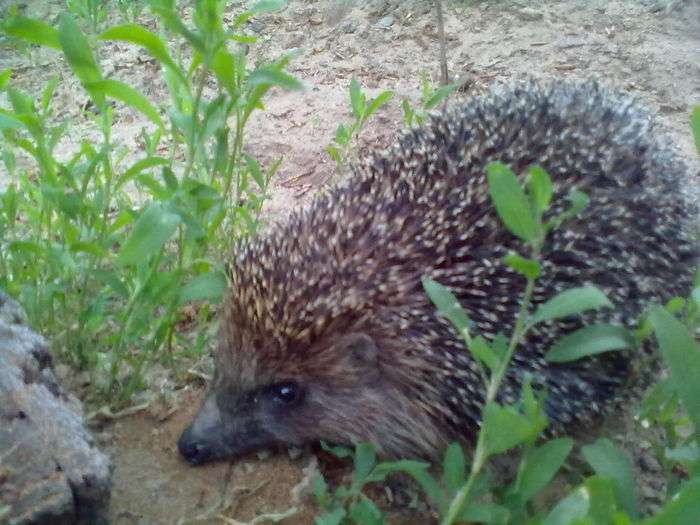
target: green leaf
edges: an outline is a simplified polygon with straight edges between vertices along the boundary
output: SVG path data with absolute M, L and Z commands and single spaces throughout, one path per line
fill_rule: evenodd
M 376 454 L 373 446 L 368 443 L 360 443 L 356 446 L 354 460 L 353 485 L 360 487 L 374 467 L 376 460 Z
M 43 112 L 47 111 L 56 88 L 59 82 L 59 75 L 53 75 L 47 84 L 42 92 L 41 103 L 41 108 Z
M 491 370 L 495 369 L 499 362 L 499 358 L 496 354 L 493 349 L 483 337 L 480 335 L 471 340 L 470 344 L 468 344 L 468 349 L 475 358 L 486 365 Z
M 161 64 L 171 70 L 175 75 L 183 84 L 188 84 L 182 72 L 177 66 L 171 57 L 164 42 L 160 38 L 143 27 L 133 24 L 124 24 L 109 28 L 97 37 L 102 40 L 114 40 L 123 41 L 135 44 L 142 47 L 154 58 Z
M 457 84 L 450 84 L 448 85 L 442 86 L 435 90 L 430 96 L 424 103 L 423 105 L 426 110 L 429 110 L 435 107 L 439 104 L 457 89 L 460 86 Z
M 695 144 L 696 150 L 700 155 L 700 106 L 694 106 L 691 117 L 691 125 L 693 133 Z
M 181 304 L 191 301 L 202 300 L 207 300 L 219 302 L 223 296 L 227 286 L 227 280 L 224 272 L 209 272 L 197 276 L 193 279 L 181 290 L 180 299 Z
M 347 447 L 341 446 L 334 446 L 330 445 L 323 441 L 320 441 L 321 448 L 325 451 L 333 455 L 338 458 L 342 459 L 347 458 L 353 456 L 353 451 Z
M 96 279 L 112 288 L 112 290 L 124 299 L 129 299 L 129 291 L 116 274 L 117 273 L 104 270 L 94 269 L 92 273 Z
M 100 258 L 109 256 L 109 252 L 102 247 L 94 243 L 87 242 L 81 241 L 70 243 L 69 250 L 74 253 L 85 253 L 93 255 Z
M 548 209 L 553 193 L 553 187 L 551 179 L 546 171 L 542 168 L 538 166 L 531 166 L 528 170 L 529 175 L 527 184 L 530 195 L 536 209 L 541 213 Z
M 614 445 L 609 439 L 601 438 L 594 443 L 582 447 L 581 451 L 586 460 L 593 468 L 597 474 L 613 481 L 618 500 L 627 513 L 635 519 L 638 515 L 638 508 L 635 493 L 635 486 L 629 459 L 620 451 Z
M 360 119 L 363 117 L 365 109 L 365 101 L 364 96 L 361 91 L 360 87 L 355 77 L 352 77 L 350 82 L 349 91 L 351 106 L 353 115 L 356 119 Z
M 384 522 L 382 514 L 375 504 L 365 496 L 361 496 L 361 498 L 354 504 L 350 507 L 349 514 L 350 518 L 356 523 L 364 525 L 382 525 Z
M 507 508 L 493 503 L 471 503 L 459 513 L 457 519 L 459 523 L 467 523 L 505 524 L 509 523 L 510 513 Z
M 617 508 L 616 497 L 614 483 L 610 479 L 596 475 L 592 476 L 585 480 L 584 486 L 589 496 L 589 515 L 592 519 L 594 524 L 611 523 L 618 523 L 612 520 L 616 516 Z
M 300 90 L 303 86 L 297 79 L 287 72 L 278 70 L 273 66 L 261 66 L 252 72 L 249 76 L 247 82 L 248 86 L 252 87 L 259 86 L 277 86 L 285 89 L 294 90 Z
M 71 68 L 82 84 L 87 89 L 96 105 L 101 109 L 104 105 L 104 98 L 101 94 L 92 92 L 88 86 L 92 83 L 102 80 L 102 75 L 98 65 L 94 58 L 88 41 L 72 17 L 68 13 L 63 13 L 60 18 L 59 29 L 59 40 L 64 53 Z
M 465 482 L 465 478 L 466 466 L 464 454 L 461 446 L 457 443 L 451 443 L 448 447 L 445 453 L 443 463 L 443 469 L 442 482 L 449 494 L 453 494 L 459 490 Z
M 6 34 L 10 36 L 22 39 L 30 43 L 48 47 L 60 50 L 61 46 L 59 39 L 59 32 L 54 28 L 44 22 L 38 20 L 17 16 L 13 16 L 4 24 L 3 29 Z
M 414 478 L 431 501 L 438 505 L 443 503 L 444 490 L 431 475 L 428 470 L 430 466 L 428 463 L 411 460 L 399 460 L 397 461 L 379 463 L 365 481 L 368 482 L 378 482 L 382 481 L 390 474 L 396 472 L 403 472 Z
M 446 287 L 428 277 L 423 276 L 421 280 L 424 288 L 427 294 L 436 307 L 439 314 L 448 319 L 466 341 L 470 340 L 468 331 L 471 323 L 466 311 L 462 308 L 454 294 Z
M 512 252 L 504 256 L 503 260 L 505 264 L 517 272 L 529 279 L 535 279 L 539 276 L 541 271 L 539 262 L 536 260 L 525 258 L 516 253 Z
M 344 509 L 339 507 L 320 516 L 315 518 L 314 525 L 340 525 L 345 517 L 346 513 Z
M 234 57 L 227 51 L 225 47 L 223 47 L 217 51 L 213 58 L 211 66 L 212 69 L 216 75 L 218 81 L 228 92 L 232 98 L 238 98 L 238 89 L 235 82 L 235 70 L 236 70 Z
M 532 436 L 533 430 L 533 426 L 529 420 L 512 407 L 508 406 L 505 407 L 493 402 L 486 404 L 483 413 L 483 422 L 481 431 L 485 433 L 484 440 L 486 446 L 486 450 L 488 455 L 498 454 L 511 449 L 529 440 Z
M 12 75 L 12 70 L 8 68 L 7 68 L 1 71 L 0 74 L 0 90 L 4 90 Z
M 160 251 L 164 245 L 172 236 L 180 223 L 180 219 L 178 215 L 168 211 L 158 204 L 151 204 L 139 217 L 130 236 L 121 248 L 116 262 L 121 265 L 137 264 L 145 261 L 152 255 Z
M 0 130 L 8 130 L 27 127 L 23 122 L 4 112 L 0 111 Z
M 542 523 L 542 525 L 570 525 L 583 518 L 587 515 L 589 508 L 589 495 L 586 487 L 579 487 L 565 498 L 560 501 L 549 513 Z
M 366 108 L 364 112 L 363 119 L 367 119 L 379 109 L 383 105 L 389 101 L 393 96 L 393 92 L 389 91 L 384 91 L 375 98 L 370 101 Z
M 671 371 L 674 387 L 695 426 L 696 432 L 700 433 L 700 349 L 684 325 L 661 307 L 653 306 L 650 312 L 650 319 L 654 329 L 664 361 Z
M 570 316 L 589 310 L 613 306 L 602 291 L 593 286 L 585 286 L 563 291 L 537 308 L 530 321 L 532 325 L 541 322 Z
M 517 493 L 523 502 L 528 501 L 548 485 L 564 463 L 573 446 L 573 439 L 566 437 L 549 441 L 537 448 L 532 449 L 527 452 L 520 463 L 518 475 L 513 490 L 517 487 Z
M 686 483 L 678 493 L 664 505 L 660 511 L 653 517 L 643 522 L 643 525 L 697 525 L 700 514 L 700 478 L 694 478 Z
M 516 176 L 507 166 L 501 163 L 493 162 L 488 164 L 486 168 L 489 191 L 497 212 L 505 226 L 515 235 L 525 241 L 531 242 L 537 239 L 541 233 L 541 229 L 535 218 L 532 210 L 523 190 L 520 185 Z
M 545 355 L 545 359 L 550 362 L 564 362 L 573 361 L 588 356 L 610 351 L 630 348 L 634 346 L 634 337 L 623 327 L 606 324 L 596 324 L 584 327 L 559 339 Z
M 168 165 L 169 161 L 166 158 L 149 156 L 136 162 L 124 172 L 117 182 L 116 188 L 121 186 L 145 170 L 160 165 Z
M 108 79 L 86 84 L 86 89 L 101 93 L 106 96 L 120 101 L 140 112 L 161 128 L 164 126 L 158 112 L 144 96 L 133 88 L 122 82 L 115 80 Z

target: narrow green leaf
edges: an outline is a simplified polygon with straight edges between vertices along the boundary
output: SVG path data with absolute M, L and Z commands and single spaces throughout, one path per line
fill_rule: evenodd
M 695 144 L 696 150 L 700 155 L 700 106 L 694 106 L 691 117 L 691 125 L 693 133 Z
M 559 339 L 545 355 L 545 359 L 550 362 L 564 362 L 573 361 L 588 356 L 614 350 L 620 350 L 630 348 L 634 345 L 634 338 L 625 328 L 607 324 L 596 324 L 584 327 Z
M 468 331 L 471 323 L 467 313 L 461 306 L 458 300 L 448 288 L 428 277 L 424 276 L 421 281 L 424 289 L 429 297 L 436 307 L 439 314 L 443 316 L 449 320 L 457 330 L 466 340 L 470 339 Z
M 369 102 L 364 113 L 363 118 L 367 119 L 379 109 L 383 105 L 387 103 L 393 96 L 393 92 L 389 91 L 384 91 L 375 98 Z
M 508 509 L 494 503 L 471 503 L 463 510 L 458 515 L 457 519 L 459 523 L 483 523 L 497 525 L 505 524 L 509 523 L 510 513 Z
M 0 74 L 0 90 L 4 90 L 12 75 L 12 70 L 8 68 L 7 68 L 1 71 Z
M 315 518 L 314 523 L 316 525 L 340 525 L 342 522 L 346 514 L 345 510 L 341 506 L 331 511 L 325 513 Z
M 59 75 L 53 75 L 47 84 L 42 92 L 41 103 L 41 109 L 44 113 L 47 111 L 56 88 L 59 82 Z
M 78 26 L 73 18 L 68 13 L 63 13 L 60 18 L 59 29 L 59 39 L 61 47 L 72 70 L 90 94 L 96 105 L 100 108 L 104 106 L 104 98 L 102 94 L 92 92 L 88 86 L 90 84 L 102 80 L 102 75 L 93 55 L 87 39 Z
M 582 287 L 574 288 L 560 293 L 551 299 L 539 306 L 529 322 L 533 325 L 540 322 L 571 316 L 589 310 L 613 306 L 602 291 L 593 286 L 584 286 Z
M 634 518 L 638 517 L 638 507 L 635 494 L 635 486 L 629 459 L 620 451 L 614 445 L 609 439 L 600 438 L 595 443 L 582 447 L 582 453 L 588 463 L 592 466 L 596 473 L 613 481 L 618 500 L 627 513 Z
M 442 86 L 435 90 L 430 96 L 424 103 L 424 108 L 428 110 L 432 109 L 438 105 L 444 100 L 452 94 L 459 86 L 458 84 L 450 84 L 445 86 Z
M 533 166 L 528 169 L 529 176 L 528 179 L 528 189 L 536 209 L 541 213 L 548 209 L 553 193 L 553 187 L 551 179 L 547 172 L 542 168 L 538 166 Z
M 381 512 L 372 501 L 363 495 L 359 500 L 350 507 L 349 516 L 353 521 L 355 523 L 359 523 L 363 525 L 383 525 L 384 523 Z
M 443 469 L 442 482 L 449 494 L 453 494 L 462 487 L 465 482 L 466 465 L 464 453 L 459 443 L 451 443 L 446 450 L 443 461 Z
M 232 98 L 236 98 L 238 95 L 238 89 L 235 82 L 235 70 L 236 70 L 234 57 L 227 51 L 225 47 L 223 47 L 216 52 L 212 61 L 211 67 L 215 74 L 219 83 L 226 89 Z
M 44 22 L 37 20 L 18 16 L 14 16 L 5 22 L 3 28 L 5 33 L 10 36 L 22 39 L 30 43 L 48 47 L 60 50 L 61 46 L 59 39 L 59 32 L 54 28 Z
M 102 247 L 94 243 L 79 241 L 70 244 L 69 250 L 74 253 L 85 253 L 97 256 L 98 257 L 105 257 L 109 255 L 109 252 Z
M 565 498 L 558 502 L 556 506 L 549 513 L 542 523 L 542 525 L 570 525 L 585 517 L 589 509 L 589 495 L 586 487 L 579 487 Z
M 115 40 L 128 42 L 142 47 L 154 58 L 161 64 L 171 70 L 171 72 L 185 85 L 187 82 L 181 70 L 177 66 L 171 57 L 164 42 L 160 38 L 143 27 L 133 24 L 124 24 L 109 28 L 97 37 L 104 40 Z
M 169 162 L 166 158 L 149 156 L 136 162 L 122 174 L 117 183 L 117 188 L 121 186 L 145 170 L 156 166 L 169 164 Z
M 358 119 L 362 118 L 364 113 L 365 108 L 364 103 L 364 97 L 362 93 L 358 82 L 355 77 L 352 77 L 350 82 L 349 91 L 351 105 L 353 116 Z
M 353 484 L 360 486 L 365 480 L 372 470 L 375 465 L 376 459 L 376 454 L 372 445 L 368 443 L 358 443 L 355 450 L 354 461 Z
M 164 126 L 158 112 L 144 96 L 133 88 L 126 84 L 116 80 L 108 79 L 86 84 L 87 89 L 99 92 L 108 97 L 118 100 L 140 112 L 161 128 Z
M 166 210 L 158 204 L 151 204 L 139 217 L 130 236 L 121 248 L 117 261 L 120 265 L 137 264 L 141 262 L 145 262 L 148 258 L 161 250 L 163 246 L 172 236 L 180 222 L 179 216 Z
M 300 90 L 303 86 L 297 79 L 287 72 L 278 70 L 272 66 L 261 66 L 252 72 L 248 78 L 247 84 L 251 87 L 262 85 L 278 86 L 285 89 L 294 90 Z
M 20 128 L 24 128 L 25 124 L 20 120 L 17 119 L 3 111 L 0 111 L 0 130 L 8 130 Z
M 210 272 L 199 275 L 193 279 L 181 290 L 180 297 L 180 303 L 183 304 L 190 301 L 201 300 L 220 301 L 227 287 L 227 280 L 225 274 L 221 272 Z
M 497 212 L 504 224 L 512 233 L 525 241 L 533 241 L 540 236 L 540 226 L 536 221 L 533 212 L 517 177 L 508 167 L 501 163 L 493 162 L 488 164 L 486 168 L 489 191 Z
M 688 414 L 695 426 L 696 432 L 700 432 L 700 349 L 686 327 L 669 313 L 659 306 L 652 306 L 650 313 L 650 319 L 654 329 L 664 361 L 669 368 L 673 379 L 673 384 Z
M 520 463 L 518 475 L 514 487 L 517 487 L 517 492 L 523 502 L 528 501 L 548 485 L 565 462 L 573 446 L 573 440 L 567 437 L 551 440 L 536 448 L 529 450 Z

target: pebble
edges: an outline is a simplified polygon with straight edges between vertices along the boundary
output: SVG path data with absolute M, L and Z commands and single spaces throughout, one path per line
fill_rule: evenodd
M 378 20 L 375 25 L 378 28 L 383 29 L 387 29 L 393 25 L 395 21 L 395 19 L 393 15 L 387 15 Z

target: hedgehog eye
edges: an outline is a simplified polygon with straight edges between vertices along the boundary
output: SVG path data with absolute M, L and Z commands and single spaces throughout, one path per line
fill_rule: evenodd
M 272 385 L 269 390 L 269 392 L 273 400 L 277 403 L 288 406 L 296 403 L 300 401 L 302 396 L 302 391 L 298 384 L 291 382 L 284 382 L 278 384 Z

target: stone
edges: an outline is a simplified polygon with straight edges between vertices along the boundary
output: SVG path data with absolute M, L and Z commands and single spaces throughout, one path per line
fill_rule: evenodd
M 105 524 L 111 488 L 111 464 L 107 456 L 97 449 L 89 432 L 84 425 L 82 405 L 78 399 L 63 389 L 55 376 L 52 357 L 43 338 L 26 326 L 26 317 L 18 304 L 0 290 L 0 509 L 3 523 L 15 525 L 76 523 L 81 524 Z

